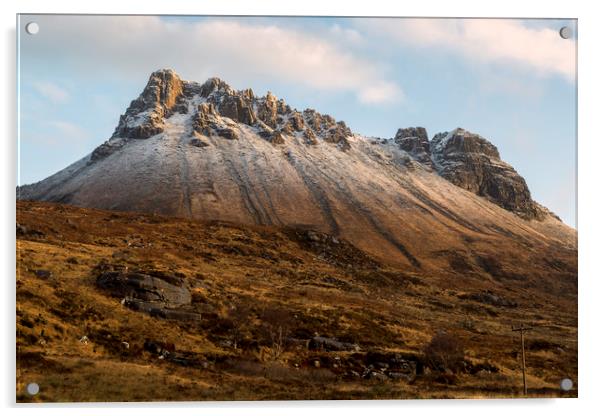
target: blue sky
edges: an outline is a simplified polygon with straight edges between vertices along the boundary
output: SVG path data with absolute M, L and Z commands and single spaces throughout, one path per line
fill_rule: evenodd
M 269 18 L 236 18 L 49 16 L 21 16 L 19 29 L 20 145 L 19 183 L 24 184 L 41 180 L 80 158 L 109 138 L 130 101 L 141 92 L 151 72 L 162 67 L 173 68 L 185 79 L 201 81 L 216 75 L 238 89 L 251 87 L 257 94 L 273 93 L 298 109 L 311 107 L 345 121 L 356 133 L 391 138 L 399 127 L 426 126 L 430 136 L 459 126 L 482 135 L 498 146 L 503 159 L 512 164 L 527 181 L 534 198 L 558 214 L 569 225 L 575 226 L 576 122 L 575 41 L 561 39 L 557 30 L 564 25 L 576 29 L 574 21 L 549 20 Z M 38 35 L 27 35 L 23 28 L 30 20 L 40 24 Z

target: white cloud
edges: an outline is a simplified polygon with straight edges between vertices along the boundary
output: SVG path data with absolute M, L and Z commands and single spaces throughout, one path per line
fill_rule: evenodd
M 399 101 L 404 98 L 403 92 L 401 90 L 396 84 L 387 82 L 379 82 L 366 87 L 361 90 L 358 96 L 361 103 L 368 104 L 372 104 L 394 102 Z
M 557 30 L 545 27 L 529 27 L 523 21 L 507 19 L 409 19 L 401 21 L 396 19 L 357 20 L 359 26 L 373 33 L 386 36 L 405 46 L 420 48 L 440 48 L 463 56 L 472 62 L 489 64 L 513 66 L 542 75 L 560 75 L 571 81 L 575 81 L 575 41 L 562 39 Z
M 40 25 L 45 27 L 45 37 L 32 46 L 32 54 L 52 55 L 52 59 L 69 61 L 73 66 L 84 66 L 85 70 L 129 72 L 137 77 L 163 67 L 173 68 L 187 79 L 202 81 L 210 76 L 217 76 L 239 88 L 251 87 L 254 80 L 286 82 L 320 91 L 351 92 L 363 103 L 375 104 L 392 102 L 401 96 L 401 88 L 385 76 L 387 68 L 369 59 L 357 55 L 343 46 L 344 42 L 331 33 L 327 36 L 250 19 L 243 22 L 239 19 L 209 19 L 197 21 L 165 20 L 151 16 L 126 17 L 62 16 L 43 16 Z M 358 41 L 360 35 L 356 31 L 339 28 L 337 33 L 346 39 Z
M 50 82 L 36 82 L 33 86 L 37 92 L 45 98 L 56 104 L 64 102 L 69 98 L 69 94 L 67 91 L 55 84 Z

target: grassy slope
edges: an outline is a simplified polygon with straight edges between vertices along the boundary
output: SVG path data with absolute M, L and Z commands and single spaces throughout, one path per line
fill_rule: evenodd
M 528 380 L 533 396 L 560 396 L 557 385 L 564 376 L 577 381 L 577 331 L 576 252 L 557 254 L 561 266 L 551 270 L 545 281 L 504 279 L 481 270 L 460 273 L 458 266 L 438 275 L 424 275 L 377 262 L 346 243 L 313 244 L 296 230 L 261 227 L 245 227 L 131 213 L 119 213 L 52 204 L 19 201 L 16 220 L 29 231 L 17 240 L 17 400 L 24 401 L 105 401 L 384 398 L 475 397 L 507 397 L 520 395 L 522 381 L 519 364 L 517 334 L 510 331 L 512 323 L 527 322 L 536 326 L 528 335 Z M 474 363 L 489 362 L 501 369 L 499 373 L 460 374 L 454 384 L 440 384 L 427 374 L 412 382 L 343 379 L 332 364 L 334 356 L 344 359 L 352 353 L 317 352 L 290 345 L 279 355 L 273 346 L 274 316 L 281 320 L 287 336 L 302 338 L 318 334 L 358 343 L 363 351 L 394 351 L 418 356 L 433 334 L 442 329 L 457 335 L 465 343 L 467 360 Z M 132 311 L 96 288 L 93 268 L 101 261 L 184 274 L 193 288 L 193 307 L 204 316 L 200 324 L 172 322 Z M 195 364 L 184 366 L 163 360 L 143 349 L 145 339 L 172 343 Z M 465 299 L 465 295 L 486 289 L 518 303 L 519 307 L 497 307 Z M 39 395 L 32 399 L 24 393 L 26 383 L 34 381 L 42 387 Z M 51 278 L 36 276 L 36 270 L 51 270 Z M 321 359 L 321 369 L 311 364 Z M 85 335 L 88 343 L 79 341 Z

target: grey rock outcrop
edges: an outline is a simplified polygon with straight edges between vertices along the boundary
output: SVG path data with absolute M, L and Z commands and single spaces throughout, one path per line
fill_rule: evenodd
M 408 128 L 399 128 L 394 139 L 401 149 L 407 152 L 416 160 L 426 166 L 433 167 L 431 156 L 430 146 L 426 129 L 422 127 L 412 127 Z
M 460 128 L 451 131 L 436 134 L 430 142 L 425 128 L 420 127 L 399 128 L 393 140 L 399 147 L 410 155 L 412 159 L 427 167 L 434 169 L 442 177 L 454 184 L 484 198 L 525 219 L 542 219 L 549 215 L 557 217 L 544 207 L 533 201 L 525 180 L 514 169 L 511 165 L 501 160 L 498 148 L 483 137 Z
M 198 138 L 194 138 L 189 141 L 190 145 L 197 147 L 208 147 L 209 145 L 208 143 Z
M 239 135 L 234 128 L 223 128 L 221 129 L 217 129 L 216 132 L 217 135 L 226 139 L 231 140 L 237 140 L 239 139 Z
M 524 179 L 508 164 L 500 159 L 499 151 L 494 145 L 479 135 L 458 128 L 450 132 L 436 134 L 429 145 L 435 167 L 441 176 L 458 186 L 485 198 L 498 205 L 526 219 L 541 219 L 546 213 L 537 203 L 533 201 L 528 187 Z
M 257 105 L 257 114 L 258 118 L 262 120 L 265 124 L 272 128 L 275 128 L 277 124 L 277 113 L 278 115 L 277 101 L 276 97 L 269 91 L 266 96 L 262 99 L 258 100 Z
M 213 104 L 209 103 L 202 103 L 197 107 L 197 111 L 193 119 L 192 126 L 194 131 L 199 134 L 209 135 L 212 129 L 217 123 L 216 117 L 218 116 L 217 112 Z
M 191 303 L 191 296 L 189 291 L 184 285 L 184 279 L 158 271 L 133 271 L 114 269 L 101 272 L 97 277 L 96 283 L 101 288 L 107 290 L 114 296 L 132 299 L 145 302 L 151 302 L 160 303 L 167 307 L 177 307 Z
M 498 294 L 493 293 L 491 290 L 486 290 L 481 292 L 476 293 L 466 294 L 459 296 L 460 299 L 466 299 L 475 301 L 481 303 L 487 304 L 498 307 L 507 307 L 514 308 L 518 306 L 518 304 L 515 300 L 508 299 Z
M 121 299 L 123 305 L 133 310 L 145 313 L 153 317 L 189 322 L 199 321 L 202 315 L 189 308 L 192 300 L 191 294 L 185 284 L 184 278 L 157 270 L 129 270 L 126 266 L 101 263 L 96 270 L 96 285 L 110 295 Z
M 274 130 L 271 135 L 270 138 L 271 143 L 274 145 L 283 144 L 285 143 L 284 138 L 282 133 L 276 130 Z
M 308 348 L 311 350 L 339 351 L 359 351 L 359 347 L 357 344 L 339 341 L 335 339 L 326 337 L 316 336 L 311 339 L 308 344 Z
M 236 94 L 224 96 L 219 104 L 218 108 L 220 115 L 242 123 L 248 125 L 254 125 L 257 120 L 257 118 L 252 108 L 253 94 L 250 95 L 246 94 L 236 95 Z
M 132 101 L 125 113 L 120 118 L 119 123 L 110 139 L 96 148 L 91 155 L 91 163 L 102 159 L 119 150 L 131 139 L 147 139 L 165 131 L 165 120 L 174 114 L 191 114 L 193 133 L 206 136 L 217 135 L 233 140 L 238 139 L 238 134 L 229 126 L 224 125 L 224 119 L 229 119 L 234 122 L 258 128 L 260 136 L 275 144 L 284 143 L 284 137 L 300 133 L 307 145 L 317 144 L 319 139 L 329 143 L 337 144 L 340 151 L 351 148 L 347 138 L 353 134 L 343 121 L 337 122 L 332 116 L 322 114 L 310 109 L 300 112 L 291 108 L 286 102 L 269 92 L 263 97 L 257 97 L 251 89 L 236 91 L 220 78 L 211 78 L 202 84 L 182 80 L 173 70 L 163 69 L 152 73 L 146 86 L 139 97 Z M 276 129 L 281 136 L 275 134 Z
M 150 137 L 163 131 L 164 127 L 164 119 L 170 115 L 179 97 L 183 91 L 183 82 L 173 70 L 160 70 L 152 73 L 146 86 L 140 96 L 131 103 L 125 114 L 120 117 L 119 123 L 112 137 L 143 139 Z

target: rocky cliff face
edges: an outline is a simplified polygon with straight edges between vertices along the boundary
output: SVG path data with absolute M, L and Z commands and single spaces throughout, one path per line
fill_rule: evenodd
M 430 144 L 432 159 L 437 170 L 440 175 L 454 184 L 485 198 L 498 205 L 526 219 L 542 219 L 549 213 L 532 200 L 529 189 L 524 179 L 515 171 L 513 167 L 501 160 L 498 150 L 493 144 L 477 134 L 459 128 L 449 132 L 436 134 Z
M 429 168 L 433 169 L 442 177 L 454 184 L 486 199 L 515 214 L 525 219 L 543 220 L 548 215 L 556 216 L 544 207 L 532 200 L 530 192 L 525 180 L 517 173 L 513 167 L 502 160 L 497 147 L 481 136 L 459 128 L 449 132 L 437 133 L 430 142 L 426 130 L 422 127 L 399 128 L 393 140 L 400 148 L 406 152 L 416 161 Z
M 403 150 L 410 154 L 414 159 L 426 166 L 433 167 L 431 156 L 430 145 L 426 129 L 422 127 L 412 127 L 408 128 L 400 128 L 395 135 L 394 140 L 399 146 Z
M 275 145 L 284 144 L 287 136 L 302 136 L 307 144 L 316 144 L 318 139 L 339 145 L 339 150 L 346 150 L 350 147 L 347 138 L 353 134 L 345 123 L 330 116 L 321 114 L 312 109 L 307 109 L 302 113 L 293 109 L 282 100 L 277 99 L 270 91 L 263 97 L 256 97 L 251 89 L 236 91 L 219 78 L 211 78 L 201 85 L 195 82 L 183 81 L 173 70 L 160 70 L 151 74 L 147 85 L 139 97 L 130 104 L 110 139 L 94 151 L 92 156 L 94 160 L 104 157 L 123 146 L 128 139 L 145 139 L 161 133 L 165 130 L 165 120 L 175 113 L 191 115 L 194 121 L 194 133 L 203 136 L 210 136 L 214 135 L 236 140 L 239 135 L 222 118 L 248 126 L 255 127 L 259 135 Z
M 174 71 L 165 70 L 153 73 L 141 95 L 131 103 L 125 114 L 121 116 L 120 121 L 112 137 L 133 138 L 145 139 L 163 131 L 164 127 L 164 119 L 170 116 L 178 99 L 183 95 L 184 83 Z
M 153 72 L 142 93 L 130 106 L 122 117 L 112 137 L 87 156 L 37 184 L 20 187 L 17 192 L 20 199 L 50 201 L 95 208 L 146 212 L 243 224 L 279 225 L 312 229 L 345 239 L 381 259 L 402 263 L 412 268 L 449 267 L 444 259 L 434 261 L 430 253 L 453 249 L 457 252 L 474 253 L 469 242 L 511 237 L 526 244 L 547 244 L 576 245 L 575 232 L 532 201 L 524 180 L 507 164 L 501 161 L 495 146 L 479 136 L 459 129 L 436 137 L 429 142 L 425 128 L 400 129 L 393 140 L 373 140 L 351 132 L 345 123 L 311 109 L 297 111 L 270 93 L 260 98 L 250 90 L 236 91 L 219 78 L 212 78 L 202 84 L 182 80 L 171 70 Z M 479 255 L 467 262 L 477 264 Z

